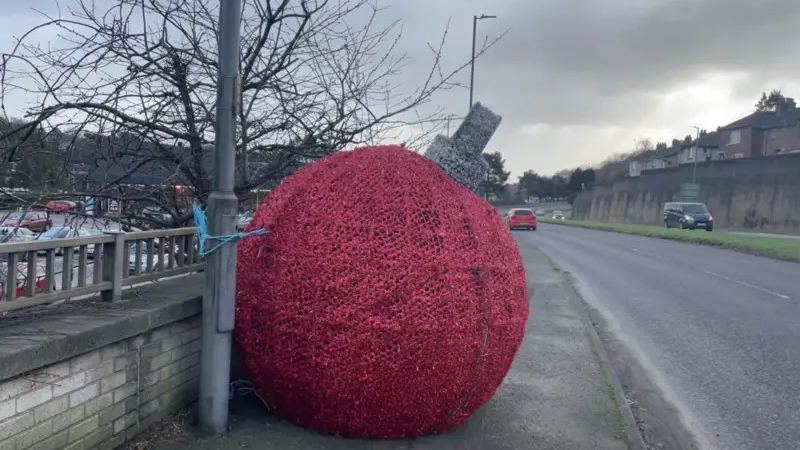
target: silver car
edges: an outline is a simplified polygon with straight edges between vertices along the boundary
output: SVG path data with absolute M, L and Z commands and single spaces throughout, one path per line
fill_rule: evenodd
M 95 229 L 85 228 L 55 227 L 40 235 L 37 239 L 40 240 L 51 240 L 70 239 L 82 237 L 99 236 L 104 234 L 101 230 Z M 93 258 L 95 254 L 95 245 L 90 243 L 87 247 L 87 256 Z M 63 248 L 57 248 L 55 252 L 57 256 L 63 254 Z M 37 253 L 41 254 L 46 253 L 46 250 L 41 250 Z M 76 247 L 74 251 L 79 251 Z
M 37 235 L 29 229 L 20 227 L 4 226 L 6 227 L 0 227 L 0 243 L 12 243 L 26 242 L 35 240 Z

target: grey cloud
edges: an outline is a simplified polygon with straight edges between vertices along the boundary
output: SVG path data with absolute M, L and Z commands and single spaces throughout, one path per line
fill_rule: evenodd
M 495 14 L 499 18 L 479 22 L 478 37 L 496 36 L 510 26 L 510 33 L 476 63 L 475 98 L 503 115 L 504 120 L 489 148 L 502 151 L 517 175 L 527 167 L 547 171 L 601 160 L 610 154 L 628 149 L 638 133 L 656 129 L 678 136 L 684 135 L 695 111 L 687 111 L 684 117 L 665 117 L 660 114 L 666 95 L 686 85 L 697 84 L 709 75 L 737 73 L 742 75 L 728 81 L 729 99 L 725 104 L 708 105 L 713 108 L 731 107 L 731 117 L 718 120 L 735 120 L 743 105 L 753 104 L 761 91 L 795 78 L 800 66 L 800 39 L 795 32 L 800 21 L 800 3 L 796 0 L 530 0 L 483 1 L 437 0 L 432 8 L 423 7 L 418 0 L 396 1 L 392 8 L 402 14 L 406 29 L 406 48 L 421 48 L 424 40 L 435 40 L 448 18 L 452 18 L 447 57 L 450 62 L 461 61 L 469 51 L 473 14 Z M 440 104 L 457 113 L 466 110 L 467 91 L 454 90 L 437 97 Z M 536 124 L 546 124 L 543 132 L 532 134 L 522 131 Z M 420 67 L 426 62 L 419 57 L 412 62 Z M 469 76 L 466 72 L 459 80 L 466 84 Z M 725 123 L 703 124 L 711 128 Z
M 673 128 L 675 136 L 685 134 L 688 117 L 676 119 L 676 123 L 659 123 L 656 118 L 665 94 L 715 73 L 741 73 L 742 77 L 730 82 L 730 105 L 752 104 L 761 91 L 795 78 L 800 69 L 800 39 L 796 31 L 800 22 L 799 0 L 501 0 L 383 0 L 382 23 L 401 18 L 405 32 L 400 48 L 412 57 L 402 74 L 402 86 L 417 86 L 431 60 L 425 42 L 437 43 L 447 22 L 451 18 L 445 57 L 451 66 L 468 60 L 473 14 L 495 14 L 499 18 L 479 22 L 478 40 L 512 29 L 508 35 L 477 62 L 475 98 L 503 116 L 503 121 L 489 148 L 499 150 L 518 166 L 544 167 L 544 172 L 600 160 L 609 154 L 630 147 L 631 135 L 640 129 Z M 433 103 L 456 115 L 466 113 L 468 97 L 466 89 L 455 89 L 439 94 Z M 55 0 L 10 1 L 3 12 L 34 18 L 29 8 L 52 6 Z M 548 125 L 547 139 L 521 131 L 536 123 Z M 24 29 L 21 19 L 17 27 L 7 32 L 18 36 Z M 465 85 L 470 77 L 466 70 L 457 80 Z M 618 134 L 596 131 L 610 129 L 629 130 Z M 607 147 L 589 149 L 602 140 Z
M 629 85 L 621 82 L 655 79 L 669 80 L 696 70 L 754 70 L 754 65 L 792 58 L 800 52 L 787 44 L 796 40 L 796 26 L 800 19 L 800 7 L 796 0 L 662 0 L 657 2 L 638 0 L 590 1 L 586 0 L 561 1 L 549 0 L 531 5 L 529 15 L 521 11 L 508 17 L 513 32 L 503 47 L 505 52 L 494 52 L 485 58 L 492 62 L 540 68 L 553 73 L 575 73 L 595 77 L 609 76 L 609 85 L 629 89 Z M 517 7 L 524 8 L 524 3 L 520 2 Z
M 666 0 L 655 3 L 638 0 L 594 1 L 570 1 L 518 2 L 506 9 L 502 20 L 513 29 L 502 44 L 490 52 L 480 61 L 482 78 L 509 80 L 492 86 L 501 89 L 494 94 L 509 99 L 516 114 L 527 110 L 532 119 L 572 123 L 611 123 L 627 115 L 637 105 L 644 105 L 656 95 L 666 92 L 676 84 L 712 71 L 742 71 L 757 76 L 788 74 L 796 71 L 800 48 L 795 45 L 796 24 L 800 22 L 800 7 L 796 0 L 772 0 L 757 2 L 746 0 Z M 519 83 L 529 94 L 517 92 Z M 497 31 L 501 25 L 492 22 L 492 31 Z

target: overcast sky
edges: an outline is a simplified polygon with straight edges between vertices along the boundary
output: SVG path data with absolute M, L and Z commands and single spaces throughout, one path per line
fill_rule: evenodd
M 475 98 L 505 118 L 486 151 L 501 151 L 515 177 L 529 169 L 548 174 L 566 168 L 596 164 L 611 154 L 630 150 L 636 137 L 667 140 L 693 133 L 692 124 L 712 130 L 750 113 L 761 92 L 777 87 L 790 96 L 800 96 L 800 0 L 386 0 L 385 18 L 399 17 L 404 23 L 403 49 L 411 55 L 408 73 L 429 63 L 425 51 L 426 41 L 438 41 L 447 22 L 451 18 L 446 63 L 455 64 L 469 58 L 473 14 L 491 14 L 499 17 L 478 22 L 479 41 L 511 29 L 507 36 L 476 63 Z M 38 20 L 30 6 L 53 5 L 53 0 L 30 0 L 4 3 L 0 26 L 3 32 L 0 50 L 8 51 L 9 36 L 18 36 Z M 466 113 L 469 93 L 464 89 L 439 95 L 435 101 L 453 114 Z M 466 70 L 460 81 L 467 83 L 469 74 Z
M 515 177 L 530 168 L 544 174 L 574 166 L 595 164 L 614 153 L 630 150 L 636 137 L 666 140 L 694 133 L 693 124 L 712 130 L 750 113 L 761 92 L 780 87 L 788 96 L 800 95 L 800 0 L 498 0 L 494 1 L 436 0 L 436 8 L 411 7 L 423 1 L 405 0 L 393 4 L 417 39 L 435 39 L 435 33 L 452 16 L 451 35 L 462 42 L 451 42 L 451 54 L 469 54 L 473 13 L 497 15 L 497 19 L 478 21 L 478 38 L 512 31 L 476 65 L 475 98 L 505 117 L 488 150 L 502 152 Z M 446 105 L 461 113 L 468 105 L 467 91 Z

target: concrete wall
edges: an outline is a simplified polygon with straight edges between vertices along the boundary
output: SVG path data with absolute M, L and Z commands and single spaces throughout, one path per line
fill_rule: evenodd
M 713 214 L 717 228 L 786 233 L 800 233 L 800 154 L 759 158 L 698 163 L 696 181 L 700 188 L 697 201 L 706 203 Z M 682 185 L 692 182 L 693 164 L 681 167 L 643 172 L 639 178 L 619 181 L 611 185 L 597 186 L 592 190 L 584 191 L 573 203 L 573 217 L 579 219 L 661 225 L 663 203 L 680 199 Z
M 0 319 L 0 450 L 110 449 L 117 448 L 151 425 L 197 398 L 200 352 L 200 298 L 185 287 L 190 284 L 183 279 L 184 286 L 167 281 L 150 285 L 150 291 L 138 294 L 159 301 L 128 300 L 112 305 L 104 304 L 60 305 L 45 312 Z M 169 295 L 169 288 L 180 293 Z

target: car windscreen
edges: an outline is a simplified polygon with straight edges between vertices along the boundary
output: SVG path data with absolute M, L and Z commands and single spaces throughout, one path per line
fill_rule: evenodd
M 691 214 L 704 214 L 708 212 L 707 207 L 706 209 L 705 205 L 699 204 L 688 204 L 683 206 L 683 212 Z
M 512 215 L 517 216 L 532 216 L 533 214 L 531 211 L 527 210 L 515 210 L 517 211 L 513 211 Z
M 49 239 L 57 239 L 66 237 L 70 230 L 69 228 L 61 227 L 57 227 L 59 228 L 54 228 L 47 231 L 40 236 L 40 238 Z

